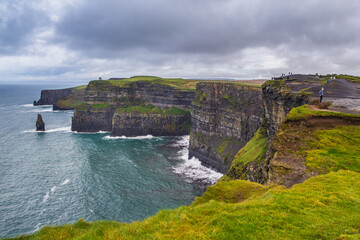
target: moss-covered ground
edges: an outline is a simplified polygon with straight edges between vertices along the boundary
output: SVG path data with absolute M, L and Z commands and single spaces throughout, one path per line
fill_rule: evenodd
M 129 112 L 148 113 L 155 113 L 163 115 L 181 115 L 188 114 L 191 112 L 184 110 L 180 109 L 176 107 L 172 107 L 163 109 L 152 105 L 148 105 L 142 104 L 140 105 L 123 108 L 117 108 L 117 110 L 116 110 L 118 113 L 123 112 L 129 113 Z
M 95 110 L 93 111 L 101 110 L 99 111 L 107 109 L 112 106 L 111 105 L 111 104 L 107 102 L 99 103 L 95 103 L 91 104 L 82 102 L 78 105 L 77 105 L 76 109 L 81 111 L 82 110 Z
M 358 236 L 360 227 L 360 174 L 355 172 L 343 170 L 312 178 L 289 189 L 279 186 L 266 187 L 262 185 L 241 180 L 237 180 L 226 182 L 221 182 L 214 186 L 209 188 L 208 192 L 189 206 L 184 206 L 174 210 L 163 210 L 156 215 L 140 222 L 135 222 L 130 224 L 118 223 L 110 221 L 100 221 L 88 223 L 81 220 L 75 224 L 55 227 L 45 227 L 35 234 L 28 236 L 22 236 L 16 239 L 337 239 L 347 239 Z

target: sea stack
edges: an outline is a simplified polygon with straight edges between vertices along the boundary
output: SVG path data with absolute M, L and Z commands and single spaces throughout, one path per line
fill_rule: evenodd
M 38 114 L 36 124 L 36 131 L 45 131 L 45 124 L 42 118 L 41 114 Z

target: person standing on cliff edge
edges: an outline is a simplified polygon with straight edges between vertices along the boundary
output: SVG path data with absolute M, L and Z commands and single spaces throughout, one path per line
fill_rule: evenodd
M 323 86 L 319 92 L 320 101 L 321 103 L 324 95 L 324 89 Z

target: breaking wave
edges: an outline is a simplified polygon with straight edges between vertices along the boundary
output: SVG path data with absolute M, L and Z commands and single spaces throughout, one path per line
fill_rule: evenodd
M 183 148 L 178 152 L 179 157 L 184 161 L 172 168 L 174 172 L 181 175 L 185 177 L 187 182 L 193 182 L 198 180 L 214 184 L 218 181 L 219 178 L 224 175 L 210 168 L 206 167 L 201 164 L 200 160 L 194 157 L 188 158 L 189 153 L 188 148 L 189 140 L 189 136 L 184 136 L 178 141 L 173 146 L 178 146 Z

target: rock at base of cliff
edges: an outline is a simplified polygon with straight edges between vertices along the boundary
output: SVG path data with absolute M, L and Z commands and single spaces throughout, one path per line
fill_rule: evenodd
M 36 131 L 45 131 L 45 124 L 42 118 L 41 114 L 38 114 L 36 124 Z

